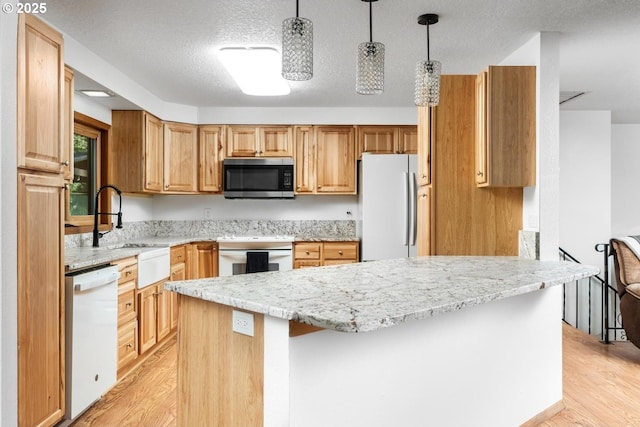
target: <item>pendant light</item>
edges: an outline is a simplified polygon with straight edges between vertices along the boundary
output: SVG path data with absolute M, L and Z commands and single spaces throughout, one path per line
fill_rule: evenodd
M 299 17 L 299 2 L 296 0 L 296 17 L 283 20 L 282 51 L 282 77 L 288 80 L 299 81 L 310 80 L 313 76 L 313 29 L 312 22 L 308 19 Z
M 378 0 L 361 0 L 369 3 L 369 27 L 370 37 L 369 42 L 359 43 L 358 50 L 356 86 L 356 93 L 365 95 L 380 94 L 384 91 L 384 58 L 385 48 L 384 44 L 377 42 L 373 42 L 372 33 L 372 3 Z
M 439 101 L 440 86 L 441 64 L 439 61 L 433 61 L 430 59 L 429 44 L 429 27 L 438 22 L 439 18 L 438 14 L 423 14 L 418 19 L 418 24 L 427 26 L 427 60 L 418 62 L 416 66 L 415 83 L 415 104 L 418 106 L 426 106 L 433 107 L 438 105 Z

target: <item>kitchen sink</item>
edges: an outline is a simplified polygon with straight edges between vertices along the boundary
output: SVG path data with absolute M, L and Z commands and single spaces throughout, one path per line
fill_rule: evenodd
M 162 280 L 168 279 L 170 271 L 170 251 L 169 247 L 163 247 L 161 248 L 151 249 L 140 253 L 138 256 L 138 288 L 143 288 Z

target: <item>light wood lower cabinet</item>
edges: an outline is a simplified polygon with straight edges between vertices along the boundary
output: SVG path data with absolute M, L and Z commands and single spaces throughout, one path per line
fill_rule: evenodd
M 218 246 L 216 242 L 195 242 L 190 244 L 189 265 L 187 272 L 187 277 L 190 279 L 198 279 L 218 276 Z
M 120 273 L 120 278 L 118 282 L 118 379 L 120 379 L 132 362 L 136 360 L 138 356 L 138 331 L 137 312 L 136 295 L 138 271 L 137 257 L 130 257 L 113 262 L 112 264 L 117 265 Z
M 138 297 L 139 311 L 138 316 L 139 338 L 139 354 L 143 354 L 169 334 L 171 330 L 170 325 L 170 312 L 169 293 L 164 291 L 164 281 L 162 281 L 144 288 L 138 292 Z
M 359 242 L 350 241 L 330 242 L 294 242 L 294 256 L 293 269 L 352 263 L 359 262 Z

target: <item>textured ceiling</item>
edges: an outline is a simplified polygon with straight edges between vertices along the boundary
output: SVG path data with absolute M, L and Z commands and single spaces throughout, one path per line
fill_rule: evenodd
M 356 47 L 359 43 L 368 40 L 368 3 L 358 0 L 300 0 L 300 16 L 312 19 L 314 28 L 314 78 L 307 82 L 291 82 L 292 93 L 285 97 L 250 97 L 242 94 L 222 67 L 216 53 L 223 46 L 271 46 L 280 49 L 282 20 L 295 15 L 295 0 L 134 0 L 48 0 L 45 19 L 107 61 L 164 101 L 196 106 L 251 107 L 409 107 L 413 105 L 413 73 L 416 61 L 426 58 L 426 29 L 416 23 L 418 15 L 438 12 L 441 21 L 431 28 L 431 57 L 443 62 L 443 74 L 475 74 L 489 64 L 497 63 L 541 30 L 561 32 L 560 69 L 561 90 L 588 92 L 584 96 L 564 104 L 565 109 L 611 110 L 614 122 L 640 123 L 640 0 L 394 0 L 380 0 L 373 3 L 373 39 L 386 45 L 385 90 L 382 95 L 364 96 L 355 94 Z

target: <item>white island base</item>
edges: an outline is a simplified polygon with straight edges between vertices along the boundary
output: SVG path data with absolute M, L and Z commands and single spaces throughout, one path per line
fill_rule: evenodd
M 540 414 L 545 418 L 562 409 L 562 355 L 561 316 L 562 286 L 555 286 L 365 333 L 348 333 L 326 330 L 290 337 L 290 322 L 284 319 L 254 313 L 254 337 L 232 332 L 231 315 L 232 307 L 180 294 L 180 314 L 178 332 L 178 426 L 273 427 L 307 427 L 472 426 L 511 427 L 535 422 Z

